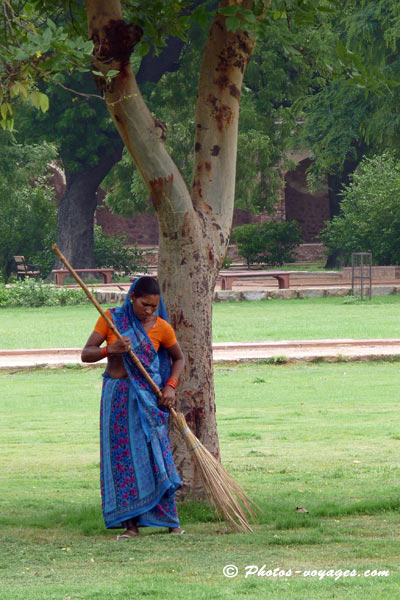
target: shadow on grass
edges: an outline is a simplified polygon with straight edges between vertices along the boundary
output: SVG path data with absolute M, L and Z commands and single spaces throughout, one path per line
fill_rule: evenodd
M 21 519 L 18 515 L 24 514 L 24 525 L 28 527 L 42 529 L 60 528 L 70 531 L 78 532 L 83 535 L 96 535 L 105 533 L 105 528 L 101 508 L 98 504 L 83 504 L 79 505 L 57 501 L 57 509 L 54 505 L 45 507 L 42 502 L 25 501 L 19 503 L 11 514 L 0 517 L 0 528 L 13 527 L 19 524 Z M 209 506 L 200 502 L 183 502 L 178 504 L 179 517 L 183 523 L 205 523 L 218 522 L 219 518 Z
M 292 502 L 282 502 L 282 499 L 266 504 L 262 499 L 254 498 L 260 509 L 256 516 L 255 525 L 267 526 L 269 530 L 276 531 L 314 529 L 317 537 L 325 518 L 337 518 L 347 516 L 375 515 L 380 513 L 400 510 L 400 498 L 396 496 L 381 498 L 375 498 L 350 504 L 328 503 L 322 503 L 316 506 L 308 504 L 309 513 L 305 514 L 297 512 Z M 1 528 L 14 527 L 20 523 L 20 518 L 15 515 L 24 514 L 24 526 L 39 529 L 62 529 L 68 531 L 73 531 L 85 536 L 102 535 L 106 532 L 100 506 L 88 504 L 74 505 L 67 503 L 58 502 L 56 507 L 43 507 L 43 503 L 33 503 L 28 501 L 19 504 L 14 513 L 0 518 L 0 524 Z M 178 509 L 181 522 L 186 525 L 192 523 L 213 523 L 222 522 L 209 505 L 197 501 L 193 502 L 186 502 L 178 503 Z

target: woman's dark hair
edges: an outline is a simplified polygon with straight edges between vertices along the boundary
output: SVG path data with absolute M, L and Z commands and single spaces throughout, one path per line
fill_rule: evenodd
M 148 276 L 142 276 L 138 281 L 133 289 L 133 293 L 136 298 L 142 297 L 150 295 L 160 295 L 160 289 L 157 280 L 152 277 Z

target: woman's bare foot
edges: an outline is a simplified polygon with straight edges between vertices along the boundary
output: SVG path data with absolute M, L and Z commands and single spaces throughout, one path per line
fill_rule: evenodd
M 174 527 L 176 528 L 169 528 L 169 533 L 177 534 L 181 534 L 181 535 L 185 533 L 185 531 L 179 527 Z

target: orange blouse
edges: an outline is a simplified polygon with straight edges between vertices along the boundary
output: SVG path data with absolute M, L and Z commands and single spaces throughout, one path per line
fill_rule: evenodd
M 157 319 L 154 327 L 146 331 L 156 351 L 158 351 L 160 345 L 166 348 L 170 347 L 177 343 L 175 333 L 171 325 L 163 319 L 157 316 Z M 107 343 L 107 345 L 113 344 L 117 339 L 117 337 L 107 323 L 103 316 L 100 316 L 93 330 L 103 336 Z M 112 320 L 110 311 L 106 309 L 106 315 Z

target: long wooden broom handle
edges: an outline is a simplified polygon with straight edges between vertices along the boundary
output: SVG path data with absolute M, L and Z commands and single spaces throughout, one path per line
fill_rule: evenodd
M 112 320 L 107 315 L 97 300 L 80 277 L 79 276 L 58 247 L 57 244 L 53 244 L 52 248 L 68 270 L 83 290 L 88 298 L 93 304 L 105 320 L 114 333 L 119 339 L 123 339 L 123 337 L 116 327 Z M 158 398 L 162 398 L 162 392 L 153 380 L 132 350 L 130 350 L 129 354 L 135 365 L 146 380 L 151 386 Z M 173 408 L 169 408 L 172 416 L 176 416 L 176 413 Z

